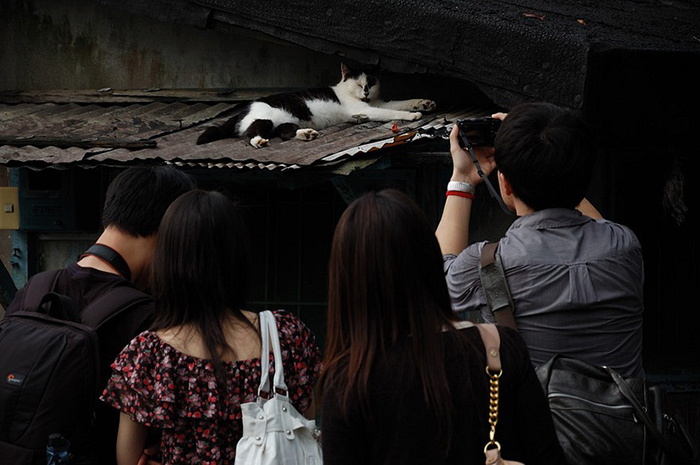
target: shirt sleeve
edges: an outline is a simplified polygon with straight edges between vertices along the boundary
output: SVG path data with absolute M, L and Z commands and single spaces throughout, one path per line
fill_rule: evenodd
M 314 334 L 310 330 L 301 320 L 290 313 L 283 311 L 274 312 L 277 323 L 283 354 L 285 382 L 288 388 L 288 394 L 293 405 L 302 413 L 308 409 L 312 401 L 314 388 L 322 367 L 320 350 L 316 343 Z
M 484 242 L 471 244 L 458 255 L 449 254 L 443 255 L 443 265 L 447 284 L 452 303 L 454 313 L 473 312 L 484 314 L 486 307 L 486 301 L 481 287 L 479 275 L 479 264 L 481 252 Z
M 174 427 L 177 416 L 175 404 L 174 381 L 168 370 L 163 370 L 158 351 L 154 350 L 153 339 L 145 337 L 143 332 L 130 342 L 117 357 L 112 366 L 112 374 L 100 399 L 109 405 L 130 416 L 133 421 L 147 426 L 165 429 Z

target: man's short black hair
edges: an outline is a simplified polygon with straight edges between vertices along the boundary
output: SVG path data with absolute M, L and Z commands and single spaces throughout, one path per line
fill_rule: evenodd
M 108 188 L 102 216 L 102 227 L 111 226 L 134 236 L 147 237 L 156 233 L 165 212 L 171 203 L 182 194 L 196 187 L 193 177 L 171 166 L 141 166 L 129 168 L 117 175 Z
M 575 208 L 584 197 L 590 181 L 595 160 L 595 144 L 587 124 L 578 113 L 546 103 L 524 103 L 511 109 L 499 130 L 495 142 L 495 161 L 498 168 L 510 184 L 514 195 L 536 211 L 548 208 Z

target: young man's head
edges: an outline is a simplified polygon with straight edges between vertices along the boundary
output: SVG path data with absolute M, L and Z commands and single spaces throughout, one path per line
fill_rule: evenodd
M 595 160 L 595 144 L 587 125 L 579 115 L 571 111 L 546 103 L 525 103 L 512 108 L 499 129 L 495 142 L 495 161 L 498 169 L 509 183 L 513 194 L 533 210 L 539 210 L 558 207 L 575 208 L 584 197 L 590 181 Z
M 190 176 L 173 167 L 167 166 L 145 166 L 129 168 L 119 174 L 111 183 L 108 188 L 102 218 L 102 224 L 103 228 L 110 226 L 136 237 L 148 237 L 156 234 L 162 218 L 169 205 L 182 194 L 195 188 L 195 182 Z

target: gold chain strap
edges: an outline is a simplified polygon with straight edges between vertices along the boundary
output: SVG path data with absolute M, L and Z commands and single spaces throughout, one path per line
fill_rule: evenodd
M 486 368 L 486 372 L 489 378 L 490 387 L 489 398 L 489 415 L 488 419 L 490 426 L 489 441 L 484 448 L 484 453 L 491 448 L 496 447 L 499 452 L 502 446 L 495 440 L 495 433 L 498 420 L 499 388 L 499 379 L 502 374 L 502 370 L 499 370 L 498 373 L 491 373 L 488 366 Z

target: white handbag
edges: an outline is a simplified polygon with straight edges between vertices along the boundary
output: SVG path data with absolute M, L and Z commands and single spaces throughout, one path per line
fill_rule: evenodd
M 319 441 L 320 433 L 314 420 L 307 419 L 296 410 L 289 401 L 287 387 L 284 381 L 283 363 L 278 333 L 274 316 L 269 310 L 259 313 L 262 348 L 261 359 L 261 378 L 257 400 L 242 404 L 243 435 L 237 444 L 235 460 L 235 465 L 322 465 L 322 453 Z M 273 350 L 275 366 L 275 371 L 272 390 L 270 390 L 270 377 L 269 356 L 270 344 Z

